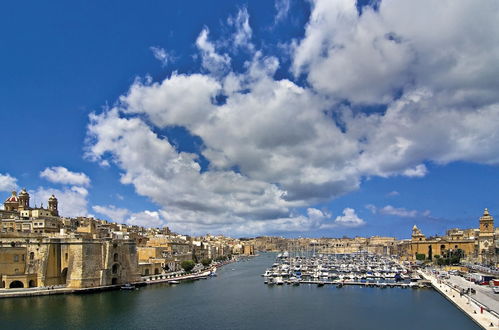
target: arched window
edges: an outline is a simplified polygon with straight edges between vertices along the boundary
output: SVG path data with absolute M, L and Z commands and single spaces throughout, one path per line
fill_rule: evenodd
M 145 269 L 145 273 L 144 271 L 145 276 L 148 276 L 150 274 L 149 269 Z
M 30 260 L 34 260 L 34 256 L 35 256 L 34 252 L 30 252 L 29 257 Z
M 114 253 L 113 260 L 115 262 L 119 261 L 118 260 L 118 253 Z
M 112 273 L 115 274 L 118 272 L 118 268 L 119 266 L 118 264 L 114 264 L 112 268 Z

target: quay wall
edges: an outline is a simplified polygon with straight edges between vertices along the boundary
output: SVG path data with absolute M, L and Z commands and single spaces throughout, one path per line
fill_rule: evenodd
M 462 311 L 476 323 L 484 329 L 499 329 L 499 318 L 488 311 L 482 308 L 482 306 L 473 299 L 466 295 L 461 295 L 458 291 L 447 284 L 443 283 L 433 276 L 422 271 L 418 273 L 424 278 L 431 282 L 433 288 Z

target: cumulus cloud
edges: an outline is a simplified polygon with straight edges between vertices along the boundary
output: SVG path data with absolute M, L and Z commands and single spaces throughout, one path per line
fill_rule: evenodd
M 48 202 L 49 197 L 53 194 L 57 197 L 58 201 L 59 214 L 66 217 L 89 216 L 88 209 L 88 202 L 87 198 L 88 192 L 84 187 L 73 186 L 63 189 L 59 189 L 40 187 L 33 191 L 29 191 L 30 195 L 30 203 L 34 204 L 36 203 L 39 208 L 43 202 L 45 208 Z
M 357 227 L 361 226 L 365 224 L 365 221 L 359 217 L 356 213 L 354 209 L 350 208 L 345 208 L 343 211 L 343 215 L 341 216 L 337 216 L 334 222 L 336 224 L 340 226 L 349 227 Z
M 126 222 L 130 225 L 135 225 L 149 227 L 163 227 L 165 224 L 165 220 L 161 216 L 159 212 L 155 211 L 151 211 L 145 210 L 146 211 L 131 214 L 131 215 Z
M 94 211 L 107 217 L 112 221 L 115 222 L 121 222 L 121 223 L 132 213 L 127 209 L 121 208 L 117 208 L 117 207 L 113 205 L 104 206 L 96 205 L 95 205 L 91 207 Z
M 8 174 L 1 174 L 0 172 L 0 191 L 12 191 L 16 189 L 17 189 L 17 179 L 13 177 Z
M 49 167 L 40 172 L 40 177 L 54 183 L 67 184 L 73 185 L 88 186 L 90 183 L 90 179 L 86 174 L 79 172 L 74 172 L 70 171 L 64 167 L 58 166 Z
M 235 46 L 253 45 L 249 58 L 241 70 L 232 70 L 230 56 L 216 47 L 219 43 L 209 40 L 209 28 L 202 29 L 196 41 L 202 60 L 202 73 L 182 74 L 174 73 L 160 82 L 136 81 L 113 109 L 89 117 L 87 156 L 96 161 L 116 164 L 123 172 L 120 182 L 133 185 L 138 194 L 148 197 L 160 207 L 160 218 L 186 231 L 267 232 L 301 227 L 310 229 L 333 224 L 354 227 L 364 223 L 350 207 L 334 220 L 306 209 L 357 189 L 364 178 L 374 176 L 387 178 L 392 176 L 423 177 L 428 173 L 427 163 L 445 164 L 456 161 L 468 161 L 494 165 L 499 163 L 499 34 L 482 32 L 499 30 L 499 4 L 495 1 L 483 1 L 479 7 L 472 1 L 433 2 L 427 1 L 382 1 L 377 11 L 366 7 L 359 13 L 353 0 L 314 0 L 303 39 L 292 41 L 291 70 L 296 78 L 276 78 L 275 74 L 282 64 L 274 57 L 254 47 L 248 11 L 244 8 L 228 21 L 236 30 L 231 40 Z M 202 141 L 201 154 L 210 164 L 202 170 L 198 155 L 176 150 L 166 138 L 156 135 L 156 130 L 180 125 Z M 371 212 L 399 213 L 410 217 L 412 211 L 387 206 L 379 210 L 371 207 Z M 365 105 L 382 105 L 379 111 L 372 111 Z M 304 77 L 308 84 L 301 84 L 299 77 Z M 225 102 L 215 101 L 220 95 Z
M 314 0 L 312 4 L 312 12 L 303 38 L 296 48 L 293 60 L 293 70 L 295 74 L 306 73 L 309 81 L 317 90 L 354 102 L 365 103 L 386 103 L 393 99 L 401 90 L 424 86 L 443 93 L 448 101 L 477 97 L 483 100 L 490 99 L 499 82 L 492 77 L 499 73 L 497 63 L 499 36 L 495 33 L 487 33 L 485 38 L 483 31 L 495 31 L 499 28 L 498 17 L 498 4 L 494 1 L 486 1 L 477 6 L 475 2 L 470 0 L 440 2 L 436 5 L 431 1 L 382 1 L 377 12 L 366 6 L 360 16 L 353 0 Z M 487 52 L 476 52 L 476 49 L 487 49 Z M 479 81 L 484 78 L 489 84 Z

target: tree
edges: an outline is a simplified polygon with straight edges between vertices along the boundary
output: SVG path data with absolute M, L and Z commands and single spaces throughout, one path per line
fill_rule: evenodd
M 193 260 L 185 260 L 181 262 L 181 267 L 187 272 L 189 272 L 194 268 L 195 264 Z
M 418 260 L 422 261 L 426 259 L 426 255 L 425 254 L 421 254 L 417 253 L 416 256 L 416 260 Z
M 205 258 L 201 260 L 202 265 L 205 267 L 209 266 L 210 265 L 212 260 L 208 258 Z

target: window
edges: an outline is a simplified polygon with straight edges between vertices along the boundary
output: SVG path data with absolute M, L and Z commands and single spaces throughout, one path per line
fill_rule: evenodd
M 22 261 L 25 261 L 25 256 L 26 255 L 22 254 Z
M 34 252 L 30 252 L 30 260 L 34 260 Z
M 14 257 L 14 262 L 19 262 L 19 255 L 14 255 L 14 256 L 13 259 Z

